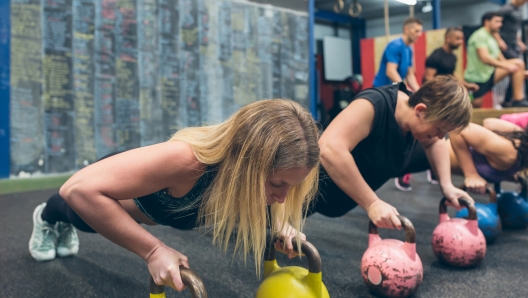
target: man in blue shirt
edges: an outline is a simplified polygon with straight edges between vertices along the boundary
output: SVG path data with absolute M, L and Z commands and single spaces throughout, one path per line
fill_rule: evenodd
M 421 36 L 423 30 L 422 21 L 417 18 L 409 18 L 404 21 L 402 37 L 394 40 L 389 43 L 385 49 L 382 58 L 378 73 L 375 78 L 373 84 L 374 87 L 378 87 L 396 82 L 406 81 L 406 83 L 412 91 L 417 91 L 419 86 L 415 76 L 413 65 L 413 53 L 411 45 Z
M 406 19 L 403 24 L 403 32 L 402 37 L 391 41 L 387 46 L 384 51 L 378 73 L 374 79 L 373 86 L 378 87 L 396 82 L 401 82 L 405 80 L 407 85 L 412 91 L 416 92 L 420 87 L 415 76 L 413 65 L 413 53 L 411 45 L 415 43 L 417 39 L 421 36 L 423 29 L 422 20 L 412 17 Z M 411 175 L 407 174 L 394 180 L 397 188 L 403 191 L 410 191 L 412 188 L 409 182 Z

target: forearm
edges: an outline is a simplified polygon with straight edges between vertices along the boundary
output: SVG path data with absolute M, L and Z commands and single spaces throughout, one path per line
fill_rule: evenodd
M 329 150 L 321 150 L 321 162 L 327 173 L 336 185 L 364 209 L 371 205 L 374 202 L 379 199 L 375 193 L 366 182 L 362 176 L 350 152 L 329 149 Z
M 487 57 L 481 57 L 482 62 L 491 66 L 503 68 L 507 68 L 508 66 L 509 65 L 505 62 L 498 59 L 494 58 L 490 56 L 485 56 Z
M 102 194 L 90 194 L 74 188 L 66 189 L 61 189 L 60 193 L 64 198 L 70 207 L 92 228 L 106 238 L 120 246 L 128 250 L 133 252 L 146 260 L 155 249 L 163 243 L 158 239 L 144 229 L 132 218 L 128 214 L 117 201 Z
M 399 82 L 403 81 L 403 80 L 397 71 L 393 70 L 387 70 L 386 74 L 389 79 L 393 82 Z
M 422 144 L 426 153 L 428 159 L 433 170 L 436 172 L 440 186 L 443 188 L 452 185 L 451 175 L 451 171 L 449 155 L 449 148 L 447 143 L 445 139 L 437 140 L 430 144 Z
M 416 77 L 414 73 L 409 73 L 407 76 L 407 82 L 409 86 L 412 90 L 412 91 L 416 92 L 420 87 L 417 81 Z
M 450 134 L 450 142 L 453 150 L 458 161 L 460 167 L 465 177 L 473 175 L 478 175 L 478 172 L 476 168 L 471 155 L 470 150 L 466 142 L 463 137 L 462 133 L 458 134 Z

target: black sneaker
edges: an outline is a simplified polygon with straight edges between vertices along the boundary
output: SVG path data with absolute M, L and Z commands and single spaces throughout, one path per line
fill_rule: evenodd
M 528 107 L 528 101 L 525 99 L 518 101 L 513 101 L 511 106 L 514 107 Z
M 406 174 L 406 175 L 399 177 L 398 176 L 395 180 L 395 187 L 402 191 L 411 191 L 412 189 L 410 182 L 411 174 Z

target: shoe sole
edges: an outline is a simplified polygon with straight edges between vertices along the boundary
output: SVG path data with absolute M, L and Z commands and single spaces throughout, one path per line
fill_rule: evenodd
M 412 189 L 412 187 L 408 187 L 408 188 L 401 186 L 398 182 L 396 178 L 395 180 L 395 184 L 396 188 L 402 191 L 406 191 L 404 192 L 411 191 Z
M 433 180 L 432 177 L 431 172 L 429 171 L 427 171 L 427 179 L 429 183 L 434 185 L 438 185 L 440 183 L 436 180 Z
M 70 249 L 66 247 L 58 247 L 56 250 L 57 255 L 60 257 L 66 257 L 73 256 L 77 254 L 79 250 L 79 247 L 78 247 L 71 249 Z
M 39 211 L 43 208 L 41 203 L 34 211 L 33 214 L 33 229 L 31 237 L 28 246 L 28 248 L 32 257 L 38 262 L 49 261 L 55 259 L 56 255 L 55 249 L 51 250 L 46 253 L 42 253 L 32 252 L 31 249 L 31 243 L 33 242 L 35 235 L 35 224 L 37 221 L 37 215 L 41 213 Z

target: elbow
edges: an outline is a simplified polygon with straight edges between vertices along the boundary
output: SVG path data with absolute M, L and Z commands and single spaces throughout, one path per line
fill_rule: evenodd
M 325 167 L 332 164 L 332 163 L 336 158 L 338 154 L 337 153 L 334 146 L 330 143 L 326 142 L 322 142 L 324 143 L 320 143 L 320 158 L 321 164 Z
M 487 118 L 483 120 L 483 127 L 484 127 L 490 130 L 493 130 L 493 124 L 492 126 L 493 120 L 489 118 Z

